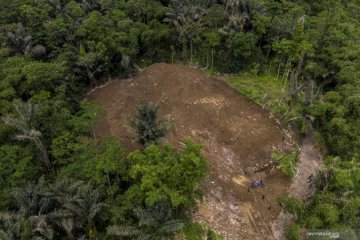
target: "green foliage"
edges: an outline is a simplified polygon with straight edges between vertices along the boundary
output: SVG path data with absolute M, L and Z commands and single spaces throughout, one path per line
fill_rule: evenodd
M 188 223 L 185 227 L 183 231 L 185 235 L 186 239 L 193 240 L 202 240 L 205 234 L 206 234 L 206 230 L 203 225 L 202 225 L 198 223 Z
M 85 134 L 89 132 L 89 129 L 91 129 L 95 123 L 99 120 L 100 114 L 100 105 L 96 103 L 92 102 L 81 101 L 80 104 L 79 109 L 75 115 L 74 114 L 70 120 L 69 119 L 70 128 L 72 131 L 78 134 Z
M 215 32 L 207 32 L 206 34 L 205 32 L 205 37 L 209 45 L 209 46 L 214 47 L 216 47 L 220 45 L 220 41 L 221 41 L 219 34 Z
M 98 191 L 89 185 L 85 185 L 79 182 L 75 182 L 71 183 L 67 180 L 60 180 L 48 186 L 44 183 L 44 178 L 40 178 L 36 184 L 30 184 L 24 188 L 17 188 L 13 193 L 13 197 L 19 210 L 13 214 L 0 212 L 0 230 L 10 234 L 15 239 L 20 239 L 26 236 L 25 240 L 36 236 L 48 239 L 53 239 L 55 233 L 62 233 L 70 239 L 74 239 L 76 235 L 79 237 L 84 234 L 91 240 L 92 232 L 96 231 L 94 224 L 95 219 L 104 206 L 100 201 Z
M 316 206 L 314 210 L 314 214 L 323 222 L 324 226 L 321 227 L 331 227 L 336 223 L 339 221 L 339 213 L 337 208 L 336 207 L 336 206 L 329 204 L 320 204 Z
M 184 234 L 186 239 L 189 240 L 201 240 L 205 238 L 207 239 L 216 240 L 222 240 L 223 238 L 210 229 L 199 223 L 194 222 L 190 222 L 188 223 L 187 223 L 183 231 Z
M 345 157 L 358 156 L 360 152 L 358 152 L 358 145 L 359 143 L 356 136 L 358 135 L 356 110 L 357 104 L 356 100 L 345 100 L 349 98 L 354 98 L 353 91 L 357 86 L 352 86 L 352 91 L 336 92 L 332 91 L 327 93 L 324 98 L 324 102 L 319 103 L 314 110 L 314 114 L 319 117 L 316 123 L 320 124 L 323 136 L 326 144 L 331 151 L 330 153 L 340 155 Z
M 252 49 L 255 42 L 255 40 L 253 34 L 249 33 L 239 32 L 240 33 L 235 33 L 231 35 L 230 36 L 226 43 L 227 43 L 227 47 L 233 51 L 232 53 L 235 58 L 242 59 L 248 57 L 252 54 Z
M 275 160 L 279 161 L 279 166 L 282 171 L 288 176 L 291 178 L 294 177 L 294 176 L 296 172 L 296 162 L 298 154 L 297 151 L 294 151 L 288 154 L 283 152 L 284 151 L 275 151 L 277 152 L 273 152 L 272 155 L 273 160 Z
M 270 76 L 264 76 L 258 75 L 260 76 L 248 75 L 238 75 L 240 76 L 226 78 L 225 80 L 229 85 L 256 102 L 261 105 L 264 105 L 268 103 L 274 103 L 281 95 L 281 82 L 274 77 Z
M 323 153 L 325 153 L 326 149 L 326 146 L 325 141 L 322 135 L 318 132 L 314 132 L 313 134 L 313 138 L 315 146 Z
M 300 226 L 296 224 L 292 225 L 286 232 L 285 235 L 288 240 L 298 240 L 301 232 L 302 232 L 303 228 Z
M 202 66 L 209 72 L 217 71 L 232 72 L 249 71 L 253 74 L 225 79 L 229 84 L 274 113 L 284 127 L 294 126 L 304 134 L 308 128 L 303 116 L 314 116 L 317 142 L 329 156 L 325 166 L 314 178 L 318 192 L 299 211 L 300 205 L 288 200 L 289 210 L 298 215 L 297 223 L 288 232 L 289 239 L 296 239 L 301 228 L 359 228 L 359 203 L 360 169 L 359 165 L 360 149 L 359 50 L 360 20 L 358 0 L 287 1 L 266 0 L 246 1 L 135 0 L 63 1 L 0 0 L 0 118 L 4 120 L 0 122 L 0 184 L 1 210 L 8 211 L 15 209 L 9 195 L 13 187 L 23 187 L 28 182 L 34 182 L 44 171 L 40 166 L 45 162 L 54 171 L 52 178 L 46 178 L 42 184 L 26 188 L 34 196 L 57 196 L 55 190 L 45 194 L 38 189 L 54 187 L 63 197 L 39 215 L 36 197 L 32 198 L 36 210 L 24 219 L 21 215 L 1 214 L 0 238 L 27 239 L 35 238 L 73 239 L 86 235 L 87 239 L 105 239 L 107 223 L 139 226 L 143 219 L 130 215 L 137 206 L 149 210 L 149 206 L 163 200 L 169 201 L 174 208 L 192 205 L 196 187 L 206 168 L 197 145 L 190 145 L 182 152 L 176 152 L 169 147 L 151 146 L 143 151 L 130 154 L 128 160 L 124 149 L 113 139 L 93 139 L 90 130 L 99 116 L 99 106 L 80 101 L 89 89 L 111 78 L 131 76 L 138 68 L 160 61 L 188 62 Z M 164 121 L 156 120 L 156 107 L 150 107 L 142 114 L 149 119 L 135 120 L 140 142 L 145 145 L 159 142 L 166 132 Z M 110 208 L 98 211 L 97 194 L 88 189 L 81 193 L 74 190 L 64 191 L 59 183 L 49 184 L 59 174 L 79 180 L 90 181 L 97 186 Z M 93 204 L 96 215 L 100 214 L 100 218 L 87 218 L 84 209 L 75 214 L 65 207 L 63 195 L 72 199 L 72 206 L 80 209 L 83 204 Z M 293 175 L 296 153 L 290 153 L 279 162 L 282 168 L 289 176 Z M 143 225 L 140 230 L 158 239 L 162 237 L 154 225 Z M 214 238 L 214 234 L 204 228 L 201 237 Z M 43 228 L 44 235 L 32 229 L 37 224 Z M 14 99 L 21 99 L 24 103 L 17 109 Z M 72 219 L 80 220 L 82 227 L 75 226 Z M 31 141 L 19 143 L 14 136 Z M 90 197 L 95 197 L 92 203 L 82 199 Z M 14 228 L 4 229 L 5 221 Z
M 224 6 L 223 5 L 215 4 L 214 5 L 208 8 L 206 16 L 204 16 L 204 20 L 205 24 L 216 29 L 223 26 L 226 22 L 226 11 Z
M 137 106 L 137 112 L 135 118 L 131 123 L 132 127 L 136 130 L 137 134 L 137 141 L 143 145 L 155 144 L 159 143 L 160 139 L 165 136 L 166 132 L 166 125 L 164 120 L 158 121 L 157 119 L 158 107 L 151 103 L 145 103 Z
M 341 161 L 337 158 L 333 159 L 327 159 L 327 167 L 318 173 L 314 180 L 316 186 L 318 190 L 314 197 L 310 199 L 308 203 L 304 205 L 303 213 L 296 222 L 305 228 L 312 229 L 341 229 L 356 228 L 359 226 L 358 209 L 359 200 L 358 191 L 359 191 L 358 184 L 354 186 L 354 182 L 359 182 L 359 170 L 358 163 L 352 162 Z
M 180 220 L 174 219 L 173 213 L 170 204 L 166 202 L 158 202 L 153 206 L 145 208 L 138 208 L 134 210 L 134 213 L 138 219 L 138 227 L 130 226 L 115 225 L 108 227 L 107 231 L 109 235 L 117 236 L 122 237 L 127 237 L 131 239 L 148 239 L 153 240 L 158 239 L 162 237 L 166 237 L 168 238 L 172 236 L 177 232 L 184 228 L 184 224 Z
M 352 197 L 346 201 L 340 212 L 341 216 L 341 217 L 345 222 L 346 225 L 351 226 L 360 226 L 360 217 L 358 213 L 359 213 L 360 205 L 360 198 L 358 197 Z
M 2 91 L 8 92 L 7 88 L 14 88 L 18 89 L 14 93 L 14 95 L 9 95 L 7 94 L 3 97 L 7 97 L 18 95 L 16 96 L 21 96 L 23 94 L 33 94 L 41 90 L 53 90 L 56 85 L 62 82 L 64 75 L 65 69 L 61 64 L 55 63 L 47 63 L 35 61 L 31 61 L 26 57 L 15 56 L 7 59 L 3 66 L 2 72 L 4 75 L 4 89 Z
M 127 179 L 128 175 L 126 166 L 125 151 L 114 139 L 110 138 L 101 139 L 99 142 L 94 142 L 89 139 L 76 139 L 70 132 L 64 132 L 64 134 L 53 141 L 52 148 L 52 152 L 56 159 L 56 163 L 62 166 L 62 173 L 69 177 L 75 175 L 80 179 L 92 182 L 100 186 L 106 186 L 106 191 L 109 196 L 112 196 L 120 190 L 119 188 L 122 181 Z
M 16 115 L 8 115 L 1 118 L 4 123 L 17 131 L 15 138 L 19 141 L 27 141 L 31 143 L 38 151 L 38 158 L 39 162 L 49 174 L 53 174 L 53 171 L 49 157 L 46 147 L 42 138 L 42 133 L 37 128 L 37 123 L 35 119 L 37 114 L 37 110 L 35 106 L 30 102 L 24 103 L 18 100 L 14 100 L 13 104 L 16 111 Z
M 11 199 L 10 192 L 12 188 L 24 186 L 28 182 L 37 179 L 38 175 L 40 174 L 41 170 L 38 165 L 34 164 L 33 159 L 34 154 L 31 148 L 25 148 L 18 145 L 1 145 L 0 150 L 0 178 L 2 189 L 1 187 L 0 197 L 2 200 L 0 206 L 0 210 L 5 210 L 7 206 L 11 205 Z
M 285 94 L 285 90 L 289 88 L 289 86 L 283 86 L 281 81 L 272 75 L 254 75 L 246 73 L 242 75 L 227 77 L 224 79 L 229 85 L 250 98 L 267 110 L 271 111 L 284 127 L 294 127 L 299 130 L 302 134 L 306 133 L 308 127 L 304 118 L 304 107 L 301 102 L 291 103 L 290 96 Z M 254 71 L 257 72 L 257 62 L 254 66 L 255 69 L 249 69 Z
M 199 182 L 205 175 L 207 168 L 207 162 L 200 153 L 201 145 L 188 141 L 183 151 L 179 153 L 175 151 L 169 146 L 160 147 L 153 145 L 149 146 L 143 151 L 137 151 L 129 155 L 129 160 L 131 165 L 130 175 L 136 182 L 127 192 L 128 196 L 132 201 L 140 203 L 143 201 L 149 206 L 153 206 L 156 202 L 169 201 L 173 207 L 190 206 L 194 206 L 195 191 Z
M 297 199 L 289 197 L 281 197 L 278 199 L 278 203 L 282 205 L 284 210 L 285 211 L 292 214 L 296 215 L 299 219 L 300 218 L 304 215 L 304 205 Z

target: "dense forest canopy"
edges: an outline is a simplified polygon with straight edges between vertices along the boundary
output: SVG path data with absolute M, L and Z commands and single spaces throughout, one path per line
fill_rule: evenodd
M 286 200 L 292 212 L 298 216 L 297 222 L 288 234 L 288 238 L 295 239 L 300 228 L 360 228 L 360 95 L 360 2 L 356 0 L 167 0 L 0 0 L 0 125 L 0 239 L 111 239 L 122 234 L 129 239 L 158 239 L 163 236 L 168 236 L 182 228 L 187 209 L 194 205 L 197 194 L 197 185 L 206 172 L 207 163 L 200 153 L 200 146 L 190 141 L 180 153 L 169 146 L 153 145 L 129 155 L 113 138 L 95 139 L 90 131 L 99 116 L 99 106 L 82 100 L 88 90 L 112 78 L 124 78 L 134 74 L 143 67 L 159 61 L 196 64 L 211 71 L 236 73 L 247 71 L 257 74 L 274 74 L 288 91 L 287 106 L 298 109 L 300 116 L 314 116 L 319 140 L 327 157 L 325 166 L 317 177 L 318 193 L 306 204 Z M 169 173 L 169 165 L 178 167 Z M 187 176 L 185 182 L 175 176 Z

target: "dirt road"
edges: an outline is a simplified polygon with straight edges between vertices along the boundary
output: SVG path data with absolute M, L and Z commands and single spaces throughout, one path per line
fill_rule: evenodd
M 313 136 L 313 127 L 309 124 L 310 126 L 304 139 L 302 145 L 298 163 L 297 166 L 297 173 L 290 187 L 289 195 L 296 198 L 300 200 L 305 200 L 313 194 L 314 189 L 309 187 L 309 184 L 307 183 L 307 179 L 311 174 L 315 174 L 319 168 L 322 161 L 321 153 L 315 148 L 312 136 Z M 292 215 L 287 213 L 281 212 L 277 220 L 272 226 L 273 233 L 275 240 L 280 240 L 284 239 L 284 233 L 294 220 Z

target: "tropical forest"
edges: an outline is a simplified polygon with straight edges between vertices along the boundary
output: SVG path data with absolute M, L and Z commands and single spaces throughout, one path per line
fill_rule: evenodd
M 0 0 L 0 240 L 233 240 L 360 239 L 360 0 Z

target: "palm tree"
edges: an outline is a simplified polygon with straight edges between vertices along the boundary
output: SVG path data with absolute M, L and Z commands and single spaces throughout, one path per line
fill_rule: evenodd
M 13 32 L 8 32 L 7 34 L 7 38 L 9 42 L 10 45 L 15 53 L 16 54 L 24 54 L 30 51 L 31 47 L 31 39 L 32 37 L 26 34 L 25 29 L 22 24 L 23 23 L 18 23 L 17 29 Z
M 137 107 L 137 113 L 134 120 L 131 121 L 131 125 L 137 133 L 137 141 L 141 144 L 146 145 L 159 143 L 161 139 L 165 136 L 167 130 L 166 127 L 166 120 L 157 120 L 158 111 L 158 107 L 152 103 L 143 103 Z
M 33 233 L 37 236 L 43 237 L 50 240 L 53 239 L 54 233 L 54 231 L 51 225 L 49 224 L 47 215 L 39 215 L 37 216 L 33 216 L 29 217 L 29 220 L 33 227 Z
M 131 239 L 142 240 L 144 239 L 151 240 L 161 239 L 171 235 L 180 230 L 184 227 L 184 223 L 179 220 L 173 218 L 173 213 L 170 204 L 167 202 L 158 202 L 154 206 L 146 208 L 141 207 L 134 210 L 134 214 L 138 219 L 138 227 L 133 226 L 115 225 L 108 227 L 107 230 L 108 235 L 110 235 L 122 237 L 126 237 Z
M 65 210 L 59 209 L 61 210 L 56 210 L 52 212 L 51 212 L 47 215 L 48 219 L 49 222 L 63 230 L 66 234 L 68 238 L 68 239 L 72 240 L 76 238 L 74 233 L 76 229 L 81 229 L 82 225 L 74 219 L 74 215 L 70 212 Z
M 256 12 L 264 12 L 264 8 L 259 0 L 223 0 L 224 5 L 225 3 L 227 14 L 228 12 L 228 24 L 225 29 L 225 30 L 230 31 L 241 31 L 245 28 L 252 28 L 251 22 L 251 18 L 254 14 Z
M 97 54 L 93 52 L 83 53 L 82 54 L 80 50 L 80 55 L 77 62 L 76 63 L 76 67 L 74 68 L 74 72 L 89 80 L 90 85 L 93 87 L 97 85 L 97 78 L 100 73 L 103 72 L 105 66 L 102 62 Z
M 26 223 L 28 223 L 31 231 L 31 235 L 35 235 L 33 239 L 53 239 L 54 232 L 52 227 L 49 223 L 47 215 L 30 216 L 29 218 L 24 217 L 21 213 L 8 213 L 0 212 L 0 240 L 13 240 L 20 239 L 20 237 L 23 233 Z
M 40 152 L 40 156 L 39 159 L 41 163 L 48 172 L 53 175 L 53 170 L 49 159 L 47 150 L 41 138 L 42 135 L 40 131 L 35 128 L 35 124 L 36 108 L 32 103 L 28 102 L 24 103 L 18 100 L 14 100 L 13 105 L 18 115 L 12 116 L 8 115 L 1 118 L 4 123 L 16 129 L 18 133 L 15 138 L 20 141 L 25 140 L 32 142 Z
M 43 212 L 42 201 L 42 197 L 44 189 L 44 184 L 45 182 L 42 176 L 36 184 L 29 184 L 26 188 L 20 189 L 15 189 L 12 194 L 19 209 L 17 213 L 12 214 L 6 213 L 0 213 L 0 230 L 2 226 L 3 232 L 5 232 L 12 237 L 9 239 L 18 239 L 19 235 L 23 234 L 25 229 L 30 229 L 31 231 L 30 235 L 35 235 L 35 236 L 47 239 L 53 239 L 53 231 L 47 215 L 42 213 Z
M 3 230 L 0 229 L 0 239 L 5 240 L 13 240 L 14 238 L 8 233 Z
M 11 194 L 15 201 L 15 202 L 19 209 L 18 213 L 22 216 L 27 217 L 40 214 L 43 212 L 42 201 L 42 197 L 44 189 L 45 182 L 44 177 L 41 177 L 36 184 L 28 184 L 28 186 L 24 188 L 15 188 Z
M 74 232 L 76 228 L 80 228 L 82 226 L 76 222 L 72 213 L 68 211 L 63 209 L 64 206 L 67 202 L 71 201 L 72 197 L 76 195 L 78 187 L 83 183 L 79 181 L 71 182 L 67 178 L 62 178 L 53 184 L 44 192 L 43 197 L 41 201 L 43 208 L 51 211 L 48 215 L 49 221 L 60 228 L 65 231 L 69 239 L 74 239 Z M 57 209 L 54 211 L 50 210 Z
M 105 204 L 99 202 L 99 193 L 97 189 L 92 189 L 90 185 L 84 185 L 86 186 L 81 186 L 78 190 L 77 194 L 70 200 L 64 204 L 64 208 L 71 213 L 74 217 L 78 224 L 85 228 L 86 233 L 89 238 L 91 237 L 91 233 L 95 230 L 94 225 L 94 220 L 97 214 L 101 211 Z
M 191 61 L 192 59 L 192 38 L 196 31 L 200 29 L 202 25 L 200 21 L 206 12 L 206 1 L 200 0 L 172 0 L 170 3 L 172 7 L 170 11 L 166 15 L 168 16 L 164 20 L 164 22 L 167 22 L 174 26 L 179 36 L 179 40 L 182 45 L 183 57 L 184 61 L 186 59 L 187 45 L 190 41 L 191 55 Z
M 20 234 L 21 226 L 22 216 L 19 214 L 4 212 L 0 212 L 0 239 L 8 240 L 12 240 L 17 239 L 17 238 Z
M 62 208 L 65 203 L 71 200 L 73 196 L 75 196 L 79 187 L 81 186 L 82 182 L 80 181 L 72 181 L 66 178 L 63 178 L 59 179 L 45 190 L 43 194 L 42 203 L 43 209 L 46 210 L 57 208 L 57 209 Z
M 97 189 L 92 189 L 90 185 L 81 185 L 81 182 L 70 182 L 69 180 L 61 179 L 48 186 L 45 185 L 44 177 L 41 177 L 36 184 L 30 184 L 26 187 L 16 189 L 11 193 L 19 210 L 14 214 L 0 212 L 0 239 L 7 239 L 16 240 L 26 230 L 29 237 L 34 237 L 31 239 L 53 239 L 55 230 L 61 230 L 66 233 L 67 239 L 73 240 L 77 238 L 76 234 L 85 229 L 88 239 L 91 239 L 91 234 L 95 230 L 94 225 L 94 219 L 96 215 L 102 208 L 105 204 L 99 203 L 99 194 Z
M 150 233 L 154 233 L 156 236 L 160 236 L 172 234 L 177 231 L 181 230 L 185 226 L 182 222 L 173 218 L 173 212 L 171 206 L 168 202 L 158 202 L 153 206 L 145 208 L 138 208 L 133 211 L 139 220 L 138 224 L 140 228 L 150 229 Z

